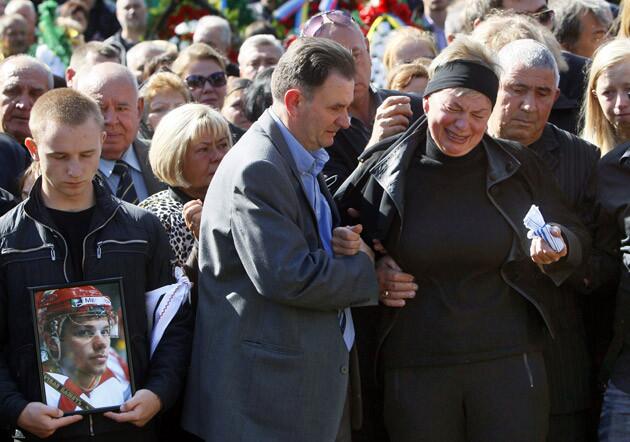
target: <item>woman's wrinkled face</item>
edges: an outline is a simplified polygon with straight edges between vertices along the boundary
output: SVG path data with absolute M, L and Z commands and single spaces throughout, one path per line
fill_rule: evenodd
M 492 103 L 488 97 L 478 92 L 470 90 L 470 93 L 462 93 L 454 89 L 445 89 L 434 93 L 423 99 L 424 112 L 427 116 L 429 132 L 439 148 L 446 155 L 456 157 L 466 155 L 480 142 L 487 128 L 488 120 L 492 112 Z

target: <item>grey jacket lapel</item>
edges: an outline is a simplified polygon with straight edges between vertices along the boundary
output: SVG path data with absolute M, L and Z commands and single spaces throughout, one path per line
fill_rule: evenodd
M 301 181 L 299 171 L 284 137 L 270 113 L 267 109 L 258 120 L 261 129 L 270 139 L 285 161 L 292 173 L 299 190 L 306 202 L 316 226 L 317 226 L 317 218 L 314 210 L 309 202 Z M 333 226 L 337 226 L 339 222 L 339 216 L 333 199 L 325 184 L 321 173 L 318 177 L 320 188 L 328 203 L 331 209 L 333 220 Z
M 149 149 L 148 145 L 139 139 L 135 139 L 132 146 L 138 159 L 144 180 L 147 190 L 149 196 L 154 194 L 162 190 L 167 189 L 165 185 L 159 181 L 158 181 L 153 172 L 148 159 L 148 155 Z

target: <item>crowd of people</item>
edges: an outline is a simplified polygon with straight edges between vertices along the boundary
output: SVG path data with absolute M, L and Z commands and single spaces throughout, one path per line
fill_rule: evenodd
M 577 442 L 630 440 L 630 77 L 630 3 L 589 0 L 409 0 L 410 19 L 398 20 L 381 47 L 359 13 L 341 8 L 315 13 L 291 36 L 277 34 L 271 2 L 250 5 L 259 20 L 241 30 L 217 12 L 197 20 L 189 38 L 169 41 L 150 35 L 146 0 L 0 1 L 0 436 L 5 440 L 360 442 Z

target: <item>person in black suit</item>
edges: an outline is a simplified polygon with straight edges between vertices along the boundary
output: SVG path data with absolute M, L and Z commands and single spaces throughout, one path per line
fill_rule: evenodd
M 75 88 L 93 98 L 99 103 L 104 117 L 107 136 L 104 143 L 99 168 L 99 174 L 107 183 L 113 194 L 127 202 L 137 203 L 166 187 L 155 178 L 148 161 L 148 146 L 137 138 L 139 126 L 143 111 L 143 101 L 139 98 L 136 79 L 128 68 L 117 63 L 105 62 L 95 66 L 87 72 L 81 71 Z

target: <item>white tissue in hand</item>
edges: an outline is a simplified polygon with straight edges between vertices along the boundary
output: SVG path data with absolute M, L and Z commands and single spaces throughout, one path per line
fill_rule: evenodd
M 561 252 L 565 246 L 562 240 L 552 235 L 550 225 L 545 223 L 544 219 L 537 205 L 532 205 L 523 220 L 525 227 L 529 229 L 527 237 L 531 239 L 535 237 L 539 237 L 545 240 L 550 247 L 556 252 Z

